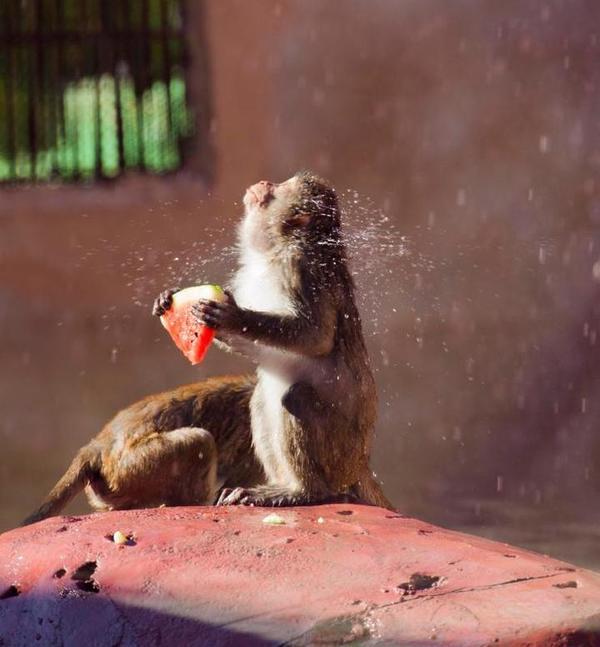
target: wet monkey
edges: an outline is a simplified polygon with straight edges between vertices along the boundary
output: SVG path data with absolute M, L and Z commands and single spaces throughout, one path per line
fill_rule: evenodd
M 240 264 L 225 303 L 200 301 L 194 308 L 199 320 L 217 329 L 218 340 L 226 347 L 250 357 L 257 365 L 257 382 L 250 401 L 251 430 L 254 450 L 266 474 L 266 483 L 252 487 L 241 486 L 221 491 L 220 504 L 290 505 L 309 504 L 345 496 L 380 505 L 390 506 L 369 468 L 369 457 L 377 406 L 375 385 L 368 359 L 341 233 L 340 211 L 335 191 L 312 173 L 303 172 L 278 185 L 263 181 L 249 188 L 244 197 L 245 215 L 239 229 Z
M 279 184 L 262 181 L 250 187 L 244 195 L 245 213 L 239 228 L 239 267 L 232 280 L 226 302 L 200 301 L 193 309 L 198 320 L 217 329 L 217 343 L 224 349 L 246 355 L 258 365 L 255 376 L 217 378 L 148 398 L 121 411 L 91 443 L 82 448 L 65 475 L 27 523 L 57 513 L 74 494 L 85 486 L 94 507 L 121 508 L 165 504 L 212 503 L 219 488 L 218 504 L 298 505 L 348 499 L 391 508 L 368 464 L 377 408 L 376 389 L 365 346 L 341 233 L 340 212 L 335 191 L 312 173 L 302 172 Z M 155 302 L 153 312 L 159 316 L 170 307 L 174 291 L 168 289 Z

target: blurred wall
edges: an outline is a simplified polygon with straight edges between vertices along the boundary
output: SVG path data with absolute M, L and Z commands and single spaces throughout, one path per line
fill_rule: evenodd
M 0 382 L 0 527 L 9 527 L 31 509 L 59 475 L 71 456 L 118 408 L 147 393 L 217 373 L 241 369 L 241 361 L 214 352 L 198 370 L 187 367 L 148 312 L 152 299 L 163 287 L 201 280 L 220 281 L 234 267 L 233 244 L 243 188 L 261 178 L 283 179 L 299 168 L 311 168 L 331 179 L 343 199 L 368 340 L 380 390 L 380 416 L 373 463 L 392 499 L 404 510 L 457 526 L 469 522 L 497 525 L 498 536 L 517 508 L 533 519 L 542 509 L 551 519 L 567 508 L 574 523 L 589 520 L 600 483 L 598 323 L 600 267 L 600 201 L 598 195 L 600 88 L 600 4 L 590 1 L 399 0 L 281 1 L 208 0 L 205 18 L 191 16 L 190 42 L 208 36 L 213 108 L 211 135 L 217 162 L 211 186 L 198 158 L 174 179 L 129 178 L 109 186 L 5 189 L 0 191 Z

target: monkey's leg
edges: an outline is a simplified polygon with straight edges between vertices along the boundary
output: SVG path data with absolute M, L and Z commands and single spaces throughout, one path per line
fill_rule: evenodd
M 292 466 L 300 481 L 300 487 L 288 487 L 277 484 L 268 484 L 250 488 L 237 488 L 222 490 L 218 505 L 296 506 L 328 502 L 348 502 L 355 501 L 356 497 L 349 487 L 353 481 L 345 485 L 343 475 L 335 475 L 333 480 L 328 473 L 335 472 L 337 463 L 344 464 L 343 451 L 332 431 L 348 424 L 348 418 L 335 403 L 323 401 L 313 386 L 305 382 L 299 382 L 292 385 L 282 398 L 282 406 L 293 418 L 290 422 L 289 436 L 290 442 L 288 450 L 292 460 Z
M 171 431 L 154 433 L 146 440 L 132 447 L 126 447 L 116 456 L 109 456 L 101 474 L 90 480 L 88 495 L 91 505 L 97 508 L 121 509 L 167 505 L 197 505 L 213 503 L 216 491 L 217 449 L 213 436 L 203 428 L 183 427 Z
M 298 382 L 291 386 L 282 399 L 283 406 L 294 416 L 306 424 L 316 423 L 320 425 L 326 435 L 331 424 L 340 423 L 349 424 L 349 417 L 344 414 L 343 408 L 323 401 L 311 385 L 304 382 Z M 367 464 L 362 471 L 359 479 L 347 493 L 335 494 L 325 498 L 327 502 L 358 502 L 394 509 L 393 505 L 385 495 L 381 486 L 374 476 L 372 471 Z M 332 419 L 337 415 L 337 421 Z

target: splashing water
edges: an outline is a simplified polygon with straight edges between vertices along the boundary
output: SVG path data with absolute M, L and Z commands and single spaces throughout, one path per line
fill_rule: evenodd
M 129 293 L 132 302 L 136 307 L 150 308 L 153 300 L 161 291 L 167 289 L 211 282 L 225 282 L 222 266 L 233 269 L 238 254 L 236 242 L 224 246 L 223 241 L 232 237 L 230 222 L 221 227 L 204 227 L 201 232 L 201 239 L 192 241 L 183 238 L 174 249 L 161 247 L 159 242 L 165 229 L 176 227 L 177 216 L 164 212 L 160 220 L 152 213 L 153 209 L 148 211 L 152 214 L 142 222 L 137 221 L 121 223 L 123 227 L 130 226 L 147 235 L 150 240 L 146 243 L 137 243 L 134 249 L 124 249 L 119 240 L 100 239 L 97 247 L 87 249 L 81 255 L 78 265 L 81 267 L 90 262 L 98 262 L 99 257 L 111 255 L 118 257 L 118 266 L 121 278 Z M 124 235 L 124 240 L 131 240 L 131 235 Z M 164 203 L 165 207 L 171 203 Z
M 343 238 L 349 257 L 351 273 L 356 283 L 359 310 L 370 315 L 365 318 L 365 327 L 371 332 L 385 332 L 388 320 L 402 307 L 416 312 L 411 290 L 420 275 L 431 271 L 439 264 L 418 250 L 394 222 L 395 215 L 375 205 L 373 200 L 351 189 L 339 195 L 343 217 Z M 80 257 L 79 266 L 96 261 L 100 257 L 112 254 L 119 258 L 119 271 L 133 303 L 137 307 L 148 308 L 159 292 L 166 289 L 210 282 L 225 283 L 237 266 L 238 249 L 230 218 L 222 227 L 203 227 L 200 239 L 191 242 L 184 240 L 174 249 L 160 248 L 161 231 L 175 225 L 176 216 L 166 212 L 158 220 L 155 212 L 168 202 L 149 210 L 147 219 L 121 223 L 146 233 L 149 243 L 138 243 L 134 250 L 125 250 L 118 239 L 100 239 L 97 247 L 85 250 Z M 229 210 L 233 219 L 240 205 L 234 204 Z M 123 240 L 130 240 L 132 236 L 124 235 Z
M 363 314 L 365 327 L 369 333 L 385 333 L 397 312 L 404 312 L 420 323 L 420 317 L 438 313 L 441 309 L 439 291 L 449 281 L 459 284 L 460 280 L 450 258 L 441 258 L 437 237 L 431 234 L 435 220 L 430 214 L 425 229 L 413 228 L 410 237 L 395 224 L 401 220 L 391 209 L 377 206 L 372 198 L 350 189 L 338 194 L 343 216 L 343 238 L 348 253 L 351 273 L 356 283 L 358 307 Z M 160 221 L 152 214 L 144 223 L 134 222 L 132 226 L 143 229 L 151 240 L 145 245 L 138 245 L 135 250 L 123 252 L 118 241 L 101 240 L 100 248 L 87 250 L 81 257 L 81 264 L 108 252 L 117 253 L 122 277 L 135 306 L 148 308 L 158 293 L 167 288 L 212 282 L 225 283 L 237 265 L 238 250 L 230 219 L 221 227 L 203 227 L 200 240 L 184 241 L 174 249 L 158 248 L 161 230 L 175 224 L 176 216 L 165 213 Z M 532 265 L 543 265 L 553 250 L 549 241 L 540 241 L 532 251 Z M 470 252 L 470 245 L 455 245 L 452 253 L 456 258 Z M 228 211 L 234 216 L 240 205 L 234 204 Z M 427 275 L 435 272 L 435 276 L 426 281 Z M 479 242 L 474 241 L 471 247 L 476 248 Z M 423 286 L 431 288 L 424 293 Z
M 386 210 L 376 206 L 370 197 L 364 196 L 353 190 L 347 190 L 340 198 L 344 221 L 343 228 L 343 237 L 349 255 L 350 269 L 356 283 L 358 304 L 361 311 L 370 313 L 367 326 L 370 330 L 378 331 L 386 318 L 385 314 L 394 314 L 402 302 L 409 298 L 409 294 L 404 285 L 406 281 L 399 281 L 399 273 L 406 275 L 418 271 L 431 271 L 435 263 L 415 250 L 407 235 L 400 231 Z M 405 263 L 398 263 L 399 259 L 404 259 Z
M 214 268 L 224 265 L 233 267 L 238 254 L 236 244 L 223 247 L 221 241 L 227 237 L 230 227 L 203 229 L 201 241 L 193 241 L 175 250 L 167 249 L 157 252 L 153 245 L 149 245 L 143 250 L 137 250 L 122 261 L 121 266 L 127 287 L 131 289 L 132 300 L 136 306 L 147 307 L 160 291 L 169 288 L 177 288 L 206 283 L 225 282 L 214 279 L 218 271 Z M 160 267 L 159 279 L 155 270 Z M 153 276 L 147 274 L 151 267 Z

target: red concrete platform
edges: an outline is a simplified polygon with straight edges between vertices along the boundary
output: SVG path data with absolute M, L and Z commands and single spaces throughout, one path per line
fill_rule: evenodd
M 380 509 L 354 505 L 331 505 L 275 511 L 287 522 L 281 526 L 262 523 L 271 510 L 262 508 L 171 508 L 56 518 L 0 535 L 0 645 L 143 645 L 365 644 L 424 645 L 600 645 L 600 575 L 503 544 L 445 530 Z M 129 545 L 116 545 L 111 538 L 117 529 L 133 538 Z

